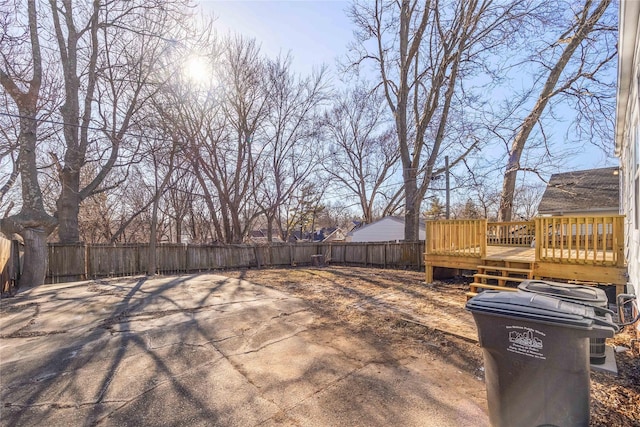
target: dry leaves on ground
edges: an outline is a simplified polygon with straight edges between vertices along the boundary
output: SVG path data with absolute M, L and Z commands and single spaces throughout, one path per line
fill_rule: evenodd
M 321 315 L 322 322 L 332 322 L 351 329 L 355 334 L 372 334 L 398 351 L 417 357 L 439 357 L 456 366 L 479 377 L 483 376 L 481 350 L 473 337 L 475 333 L 471 316 L 464 309 L 468 284 L 464 279 L 425 285 L 423 272 L 350 267 L 331 267 L 321 268 L 274 269 L 227 271 L 224 275 L 245 280 L 283 291 L 307 301 L 312 309 Z M 591 373 L 592 385 L 591 426 L 640 426 L 640 356 L 631 350 L 616 354 L 619 376 L 595 372 Z M 607 344 L 631 348 L 631 334 L 621 333 Z

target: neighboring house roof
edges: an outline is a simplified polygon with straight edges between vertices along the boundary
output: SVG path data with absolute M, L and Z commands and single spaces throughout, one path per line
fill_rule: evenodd
M 578 212 L 619 211 L 619 177 L 616 173 L 617 167 L 606 168 L 593 169 L 556 174 L 552 175 L 538 207 L 538 214 L 556 214 Z
M 248 237 L 251 242 L 256 243 L 268 243 L 268 233 L 267 229 L 255 229 L 250 231 Z M 282 240 L 275 232 L 272 236 L 272 242 L 282 242 Z
M 340 228 L 336 227 L 324 237 L 323 242 L 336 241 L 344 241 L 345 239 L 345 235 L 344 231 Z M 333 228 L 331 228 L 327 230 L 331 230 Z
M 302 232 L 299 230 L 292 230 L 289 236 L 288 242 L 293 243 L 300 241 L 312 241 L 313 237 L 313 233 L 306 232 Z
M 405 218 L 402 216 L 387 216 L 368 224 L 364 224 L 359 227 L 354 229 L 346 235 L 353 238 L 355 234 L 363 235 L 370 232 L 371 230 L 384 225 L 385 223 L 394 222 L 403 227 L 401 228 L 396 227 L 398 234 L 393 236 L 384 235 L 389 238 L 382 238 L 382 240 L 369 240 L 372 241 L 382 241 L 403 239 L 404 235 L 404 230 Z M 424 221 L 420 219 L 419 226 L 421 234 L 425 231 L 426 226 Z
M 266 237 L 265 232 L 264 234 L 262 230 L 252 230 L 251 232 L 250 230 L 249 237 L 252 238 L 259 238 Z

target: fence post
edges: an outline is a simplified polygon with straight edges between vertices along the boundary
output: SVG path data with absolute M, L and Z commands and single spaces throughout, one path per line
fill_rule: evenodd
M 83 265 L 83 276 L 84 276 L 83 280 L 88 280 L 89 276 L 89 255 L 88 250 L 89 252 L 89 246 L 86 242 L 82 242 L 83 250 L 83 258 L 84 256 Z
M 369 266 L 368 265 L 369 256 L 368 255 L 368 243 L 366 243 L 364 244 L 365 248 L 365 267 Z
M 383 268 L 386 269 L 387 267 L 387 252 L 389 244 L 389 242 L 385 242 L 383 252 L 384 250 L 383 264 Z
M 294 264 L 294 252 L 293 243 L 289 243 L 289 247 L 290 251 L 289 250 L 290 256 L 290 264 L 293 268 Z
M 256 260 L 257 269 L 261 269 L 261 263 L 260 256 L 258 252 L 258 248 L 257 245 L 255 246 L 253 246 L 254 252 L 254 256 Z

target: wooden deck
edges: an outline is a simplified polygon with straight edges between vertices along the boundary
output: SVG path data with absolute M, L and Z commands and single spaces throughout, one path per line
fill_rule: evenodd
M 499 286 L 507 282 L 523 281 L 528 277 L 540 279 L 616 285 L 619 294 L 626 283 L 626 267 L 622 250 L 623 239 L 622 234 L 624 216 L 608 217 L 581 217 L 541 218 L 528 222 L 491 224 L 484 220 L 431 221 L 427 223 L 427 235 L 425 259 L 427 283 L 433 281 L 433 267 L 439 267 L 477 271 L 476 282 L 487 283 L 487 279 L 496 279 Z M 514 280 L 508 280 L 509 272 L 514 272 Z M 523 276 L 522 271 L 530 272 Z M 493 273 L 501 277 L 492 277 Z M 500 245 L 495 242 L 508 243 Z

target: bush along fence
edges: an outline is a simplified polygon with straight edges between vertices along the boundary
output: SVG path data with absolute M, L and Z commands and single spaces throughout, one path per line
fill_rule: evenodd
M 332 242 L 327 243 L 272 244 L 268 245 L 211 245 L 161 244 L 156 247 L 157 274 L 179 274 L 229 269 L 282 267 L 293 266 L 307 266 L 321 262 L 332 264 L 420 270 L 424 268 L 424 242 L 383 242 L 361 243 Z M 105 277 L 133 276 L 147 273 L 148 244 L 65 244 L 53 243 L 49 245 L 49 257 L 47 283 L 57 283 Z

